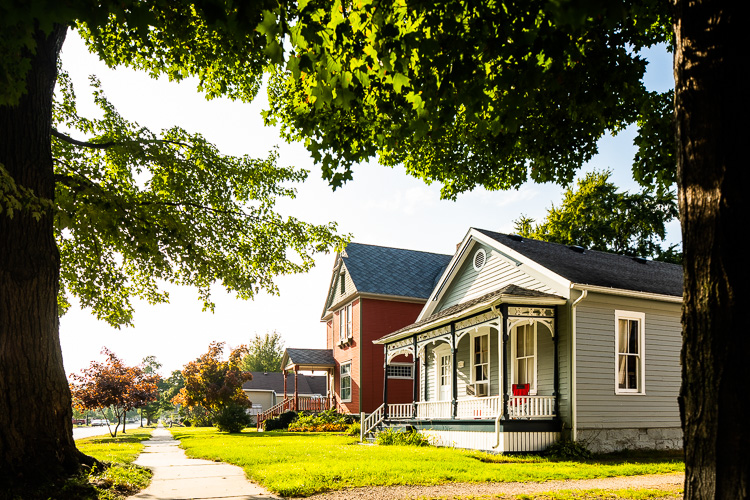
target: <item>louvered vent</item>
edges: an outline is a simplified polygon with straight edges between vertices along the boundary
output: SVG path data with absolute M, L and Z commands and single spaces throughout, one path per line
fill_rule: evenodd
M 480 249 L 475 252 L 473 262 L 474 270 L 478 271 L 485 265 L 486 261 L 486 252 L 482 249 Z

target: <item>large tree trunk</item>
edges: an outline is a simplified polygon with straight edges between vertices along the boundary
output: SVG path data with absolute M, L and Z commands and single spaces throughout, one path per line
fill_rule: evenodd
M 674 0 L 676 45 L 675 62 L 679 195 L 684 251 L 685 287 L 683 313 L 684 332 L 682 358 L 683 382 L 680 399 L 686 461 L 685 497 L 692 499 L 746 499 L 750 494 L 750 434 L 746 420 L 747 383 L 750 379 L 750 336 L 747 332 L 749 259 L 743 239 L 748 231 L 748 189 L 750 185 L 750 169 L 747 164 L 748 118 L 748 86 L 745 73 L 747 48 L 740 34 L 739 2 L 705 2 Z
M 60 262 L 53 232 L 53 214 L 47 213 L 37 221 L 28 211 L 18 210 L 10 219 L 4 209 L 0 216 L 0 483 L 21 485 L 27 482 L 37 482 L 46 475 L 53 477 L 77 469 L 83 456 L 76 449 L 72 434 L 72 416 L 70 392 L 64 371 L 58 331 L 57 298 Z M 16 107 L 0 106 L 0 161 L 18 186 L 31 189 L 37 196 L 52 199 L 54 195 L 53 167 L 50 142 L 52 96 L 57 72 L 55 64 L 65 36 L 66 28 L 58 26 L 48 36 L 37 34 L 37 49 L 27 81 L 27 92 Z

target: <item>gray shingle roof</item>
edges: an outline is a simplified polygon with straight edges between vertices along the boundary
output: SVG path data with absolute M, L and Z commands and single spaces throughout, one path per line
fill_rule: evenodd
M 342 258 L 358 292 L 427 299 L 443 271 L 450 261 L 452 256 L 440 254 L 357 243 L 348 243 Z
M 683 280 L 682 266 L 663 262 L 637 260 L 631 257 L 587 249 L 581 252 L 566 245 L 546 242 L 525 238 L 511 237 L 506 234 L 477 229 L 481 233 L 525 256 L 574 283 L 682 297 Z
M 284 385 L 283 374 L 280 372 L 251 372 L 253 376 L 252 380 L 248 381 L 243 384 L 243 389 L 250 390 L 272 390 L 279 394 L 284 394 Z M 308 375 L 298 374 L 298 392 L 302 394 L 315 394 L 326 395 L 326 376 Z M 294 373 L 287 373 L 287 393 L 294 393 Z
M 313 365 L 322 366 L 326 365 L 335 366 L 333 354 L 331 349 L 313 349 L 287 348 L 285 351 L 285 357 L 289 363 L 299 365 Z

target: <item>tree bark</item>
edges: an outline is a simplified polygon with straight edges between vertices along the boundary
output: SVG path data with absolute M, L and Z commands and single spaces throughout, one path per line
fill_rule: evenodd
M 691 499 L 746 499 L 750 494 L 750 435 L 746 421 L 746 384 L 750 379 L 750 337 L 747 333 L 745 310 L 748 305 L 749 262 L 742 236 L 747 230 L 750 175 L 745 152 L 748 134 L 748 97 L 746 74 L 746 47 L 740 33 L 740 2 L 707 2 L 674 0 L 676 46 L 675 59 L 676 100 L 675 107 L 680 211 L 683 237 L 685 281 L 683 315 L 682 383 L 680 402 L 686 462 L 685 497 Z
M 72 434 L 72 414 L 70 393 L 63 365 L 58 329 L 57 298 L 60 262 L 53 231 L 53 213 L 47 213 L 38 221 L 22 209 L 9 218 L 5 211 L 0 214 L 0 483 L 15 485 L 38 482 L 47 474 L 52 478 L 76 470 L 84 458 L 76 449 Z M 0 161 L 18 186 L 32 189 L 36 196 L 53 199 L 54 187 L 50 132 L 53 91 L 57 73 L 56 62 L 67 28 L 57 25 L 48 36 L 37 32 L 37 47 L 27 81 L 27 91 L 17 106 L 0 106 Z

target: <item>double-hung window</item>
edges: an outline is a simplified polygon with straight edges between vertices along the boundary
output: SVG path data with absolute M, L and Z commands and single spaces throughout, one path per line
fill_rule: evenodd
M 645 317 L 644 313 L 616 310 L 615 315 L 615 393 L 620 394 L 643 394 L 645 390 L 645 356 L 644 343 Z
M 339 315 L 339 330 L 340 342 L 345 342 L 352 337 L 352 304 L 350 303 L 345 307 L 340 310 Z
M 526 325 L 520 325 L 516 327 L 514 342 L 514 384 L 526 384 L 532 394 L 536 394 L 536 340 L 537 334 L 536 323 Z
M 340 365 L 340 393 L 341 401 L 346 402 L 351 402 L 351 362 L 347 362 Z
M 489 381 L 490 377 L 489 352 L 489 335 L 485 334 L 483 335 L 478 335 L 472 338 L 472 378 L 474 383 L 475 393 L 478 396 L 485 396 L 489 395 Z

